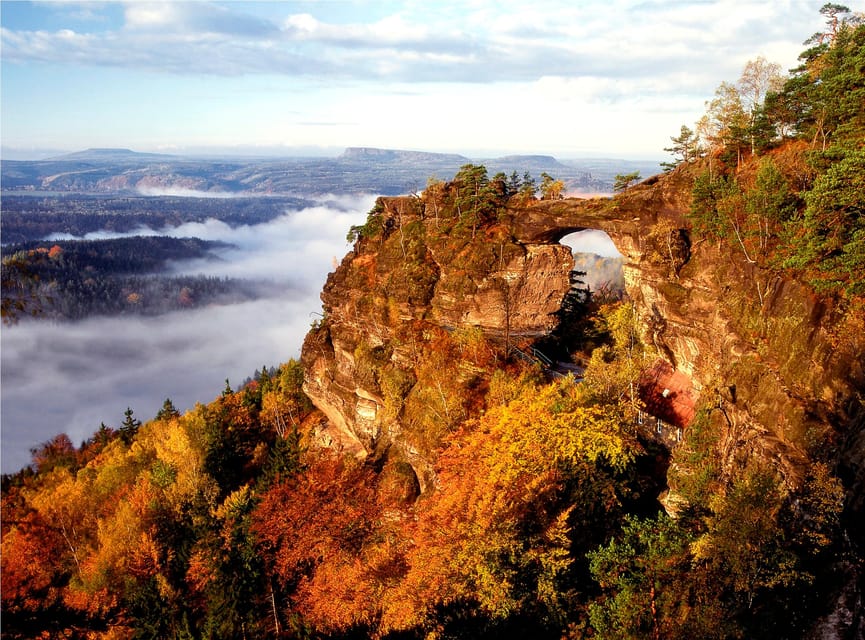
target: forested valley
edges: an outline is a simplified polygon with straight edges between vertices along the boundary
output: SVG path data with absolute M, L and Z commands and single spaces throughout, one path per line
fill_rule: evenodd
M 229 247 L 224 243 L 188 238 L 183 239 L 155 236 L 134 236 L 129 238 L 24 243 L 10 246 L 2 267 L 4 313 L 19 318 L 78 320 L 95 315 L 143 314 L 153 315 L 213 304 L 227 304 L 277 293 L 273 286 L 248 280 L 199 275 L 169 275 L 170 263 L 196 259 L 220 260 L 213 252 Z
M 647 638 L 810 638 L 834 620 L 838 638 L 859 638 L 865 629 L 861 582 L 865 560 L 860 471 L 839 459 L 847 424 L 821 423 L 823 430 L 790 431 L 803 458 L 795 484 L 758 448 L 733 451 L 734 472 L 722 467 L 719 453 L 730 439 L 736 387 L 706 392 L 675 449 L 660 441 L 640 422 L 647 405 L 635 392 L 657 350 L 637 324 L 633 301 L 572 289 L 547 344 L 585 364 L 579 381 L 515 355 L 516 336 L 490 336 L 476 327 L 443 327 L 426 318 L 405 319 L 407 305 L 429 302 L 440 275 L 432 255 L 452 266 L 452 291 L 471 290 L 483 266 L 505 262 L 519 212 L 562 197 L 551 178 L 541 193 L 534 185 L 467 164 L 450 182 L 433 180 L 410 207 L 423 213 L 401 227 L 385 224 L 380 205 L 349 235 L 355 244 L 339 283 L 361 291 L 356 315 L 371 328 L 352 354 L 365 385 L 378 391 L 384 411 L 414 459 L 386 446 L 359 457 L 303 391 L 310 372 L 298 361 L 263 366 L 245 382 L 182 414 L 168 400 L 154 419 L 141 421 L 129 409 L 123 424 L 99 426 L 79 447 L 62 434 L 34 449 L 32 466 L 2 479 L 3 634 L 11 638 Z M 752 318 L 772 279 L 789 279 L 808 287 L 814 308 L 831 303 L 839 321 L 831 338 L 839 350 L 862 335 L 865 293 L 865 26 L 838 5 L 826 5 L 827 30 L 810 41 L 799 68 L 786 76 L 759 60 L 748 64 L 739 82 L 722 84 L 703 121 L 672 138 L 673 162 L 655 184 L 687 185 L 689 250 L 711 249 L 748 274 L 749 291 L 739 313 L 759 349 L 754 361 L 720 363 L 740 370 L 769 361 L 768 329 Z M 680 271 L 697 267 L 676 262 L 677 228 L 660 229 L 653 265 L 670 270 L 670 295 L 681 294 Z M 435 480 L 423 492 L 412 466 L 423 455 L 432 460 Z M 324 343 L 336 328 L 326 313 L 311 330 Z M 67 259 L 61 250 L 34 250 L 39 261 Z M 850 399 L 850 415 L 862 417 L 862 396 Z M 790 333 L 790 352 L 804 338 Z M 730 284 L 723 305 L 739 294 Z M 603 204 L 615 212 L 622 198 Z M 774 384 L 754 376 L 754 386 Z
M 16 195 L 12 192 L 3 194 L 3 217 L 2 224 L 4 245 L 40 240 L 50 237 L 84 237 L 88 234 L 132 234 L 144 228 L 157 232 L 192 222 L 221 221 L 233 227 L 260 224 L 282 215 L 286 209 L 296 209 L 312 204 L 310 200 L 289 196 L 185 197 L 159 196 L 120 196 L 61 194 L 51 196 L 31 195 Z

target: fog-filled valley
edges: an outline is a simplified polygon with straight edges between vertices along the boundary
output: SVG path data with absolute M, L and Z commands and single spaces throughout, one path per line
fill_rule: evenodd
M 2 464 L 4 471 L 14 471 L 29 462 L 29 449 L 63 431 L 76 443 L 90 436 L 102 423 L 116 427 L 128 406 L 140 420 L 151 419 L 168 396 L 181 411 L 214 398 L 224 386 L 226 377 L 235 387 L 261 366 L 273 366 L 298 355 L 303 336 L 320 310 L 319 292 L 327 274 L 347 250 L 346 231 L 364 220 L 375 196 L 359 196 L 323 199 L 319 205 L 287 212 L 265 223 L 233 227 L 214 219 L 155 230 L 139 229 L 127 236 L 148 234 L 198 238 L 231 244 L 219 250 L 218 260 L 182 261 L 171 264 L 170 275 L 194 274 L 250 280 L 271 285 L 258 290 L 271 294 L 235 304 L 216 305 L 147 317 L 129 314 L 113 317 L 97 316 L 73 323 L 26 317 L 2 329 Z M 125 235 L 104 232 L 87 236 L 91 239 Z

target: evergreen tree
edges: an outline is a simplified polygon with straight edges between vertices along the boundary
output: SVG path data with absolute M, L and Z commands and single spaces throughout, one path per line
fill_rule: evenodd
M 683 162 L 691 162 L 698 157 L 697 135 L 686 125 L 682 125 L 679 136 L 669 138 L 673 143 L 671 147 L 664 148 L 664 151 L 670 152 L 674 158 L 674 162 L 664 162 L 660 165 L 666 170 L 671 170 Z
M 124 420 L 118 432 L 124 443 L 129 444 L 134 438 L 137 433 L 139 428 L 142 424 L 140 420 L 134 418 L 132 409 L 128 407 L 124 414 Z
M 615 180 L 613 188 L 614 192 L 622 192 L 641 179 L 640 172 L 637 171 L 626 174 L 618 174 L 615 176 Z
M 156 419 L 161 420 L 165 420 L 178 417 L 180 416 L 180 414 L 173 404 L 170 398 L 166 398 L 161 409 L 157 412 Z

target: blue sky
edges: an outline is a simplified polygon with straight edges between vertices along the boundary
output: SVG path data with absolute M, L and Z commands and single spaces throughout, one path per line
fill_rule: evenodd
M 462 2 L 326 0 L 260 2 L 23 2 L 4 0 L 0 4 L 2 20 L 2 92 L 0 96 L 0 134 L 6 158 L 47 150 L 75 150 L 93 147 L 127 147 L 142 151 L 266 153 L 295 152 L 334 155 L 347 146 L 369 146 L 465 153 L 473 157 L 511 153 L 548 153 L 562 158 L 588 156 L 659 158 L 682 124 L 694 125 L 721 81 L 735 81 L 747 61 L 761 55 L 787 69 L 794 66 L 804 40 L 822 27 L 821 1 L 780 0 L 628 1 L 467 0 Z

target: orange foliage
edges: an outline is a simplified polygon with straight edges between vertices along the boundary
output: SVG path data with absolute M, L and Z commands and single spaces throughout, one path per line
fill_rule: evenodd
M 370 621 L 378 607 L 380 589 L 376 569 L 387 563 L 379 555 L 377 561 L 370 563 L 362 561 L 371 533 L 375 530 L 381 514 L 377 503 L 374 472 L 352 460 L 323 457 L 311 461 L 304 473 L 275 486 L 263 496 L 253 515 L 252 529 L 274 574 L 285 585 L 300 583 L 294 598 L 296 608 L 303 611 L 312 623 L 323 629 L 339 629 Z
M 254 513 L 253 530 L 270 556 L 276 575 L 285 582 L 291 582 L 312 569 L 322 561 L 343 552 L 358 552 L 372 528 L 377 509 L 373 482 L 374 476 L 371 470 L 347 460 L 324 457 L 313 462 L 303 474 L 275 486 L 263 496 L 260 504 Z
M 25 611 L 36 612 L 53 604 L 59 597 L 58 586 L 62 583 L 63 573 L 54 560 L 64 553 L 65 547 L 62 537 L 45 523 L 38 513 L 32 512 L 10 528 L 4 527 L 2 543 L 2 603 L 4 611 L 13 613 Z

